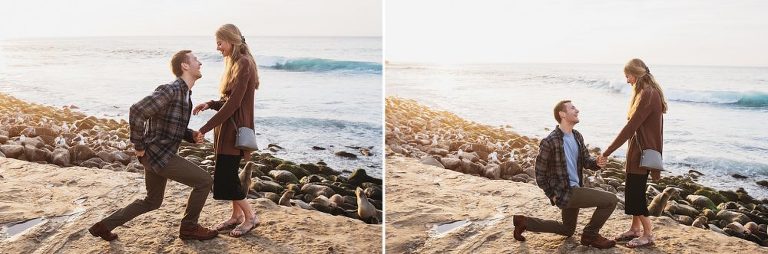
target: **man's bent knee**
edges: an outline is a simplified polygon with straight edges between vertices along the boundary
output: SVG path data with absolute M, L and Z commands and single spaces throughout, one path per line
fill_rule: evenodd
M 213 185 L 213 181 L 212 177 L 208 176 L 204 176 L 206 177 L 202 178 L 201 182 L 197 187 L 197 188 L 210 189 L 211 189 L 212 185 Z

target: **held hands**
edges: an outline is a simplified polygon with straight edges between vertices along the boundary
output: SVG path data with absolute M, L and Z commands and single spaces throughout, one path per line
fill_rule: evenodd
M 601 155 L 597 157 L 597 163 L 598 167 L 603 168 L 607 165 L 607 157 Z
M 204 141 L 204 134 L 198 131 L 193 131 L 193 139 L 194 139 L 196 144 L 202 144 Z
M 198 105 L 193 109 L 193 115 L 197 115 L 200 111 L 203 111 L 209 109 L 209 105 L 206 103 L 202 103 Z
M 143 157 L 145 153 L 145 151 L 143 150 L 136 150 L 135 153 L 135 155 L 139 158 Z

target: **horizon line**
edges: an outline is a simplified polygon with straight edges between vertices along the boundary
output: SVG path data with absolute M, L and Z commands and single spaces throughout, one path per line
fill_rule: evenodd
M 131 37 L 135 38 L 148 37 L 213 37 L 216 35 L 84 35 L 62 36 L 53 35 L 55 36 L 26 36 L 8 37 L 0 38 L 0 40 L 12 40 L 35 39 L 56 39 L 79 38 L 127 38 Z M 382 35 L 243 35 L 246 37 L 273 37 L 296 38 L 337 38 L 341 37 L 352 38 L 382 38 Z
M 494 65 L 517 64 L 542 64 L 555 65 L 559 64 L 563 65 L 568 64 L 577 64 L 600 65 L 624 65 L 624 63 L 613 63 L 567 62 L 525 62 L 503 61 L 494 61 L 484 62 L 480 61 L 466 62 L 448 62 L 442 63 L 414 61 L 393 61 L 384 59 L 384 65 L 410 65 L 433 66 L 449 66 L 456 65 L 454 66 L 469 65 Z M 698 67 L 735 67 L 758 68 L 768 68 L 768 65 L 742 65 L 734 64 L 730 65 L 726 64 L 719 65 L 701 64 L 659 63 L 654 65 L 663 66 L 675 66 Z

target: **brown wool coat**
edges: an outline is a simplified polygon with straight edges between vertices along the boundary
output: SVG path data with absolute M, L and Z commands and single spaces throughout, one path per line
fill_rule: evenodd
M 239 60 L 240 69 L 237 78 L 230 86 L 229 90 L 225 92 L 225 97 L 217 101 L 211 101 L 207 102 L 210 108 L 218 111 L 207 123 L 200 128 L 199 132 L 206 133 L 214 128 L 214 149 L 216 154 L 237 155 L 249 155 L 250 151 L 242 151 L 234 147 L 237 127 L 244 127 L 254 128 L 254 100 L 255 90 L 259 85 L 258 75 L 247 59 L 244 57 Z M 229 118 L 233 116 L 236 126 L 233 126 Z
M 608 156 L 626 142 L 628 141 L 628 145 L 626 165 L 626 172 L 636 174 L 647 174 L 649 169 L 640 167 L 640 158 L 642 149 L 653 149 L 663 154 L 663 123 L 662 100 L 660 95 L 656 89 L 643 89 L 639 94 L 637 99 L 632 107 L 632 111 L 627 123 L 609 147 L 605 151 L 603 155 Z M 638 145 L 637 138 L 639 138 L 640 145 Z

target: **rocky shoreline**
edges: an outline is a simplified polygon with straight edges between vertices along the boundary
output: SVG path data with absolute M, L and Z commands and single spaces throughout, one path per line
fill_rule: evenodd
M 129 128 L 126 120 L 102 119 L 76 112 L 77 106 L 66 106 L 61 109 L 26 102 L 0 92 L 0 156 L 44 164 L 54 164 L 60 167 L 75 166 L 141 173 L 143 168 L 134 155 L 129 138 Z M 383 196 L 381 179 L 369 176 L 364 169 L 340 171 L 329 167 L 322 161 L 315 163 L 296 163 L 275 157 L 270 153 L 281 149 L 278 144 L 270 144 L 265 152 L 254 152 L 251 157 L 242 161 L 241 179 L 249 188 L 248 198 L 265 198 L 277 204 L 315 210 L 334 215 L 341 215 L 373 223 L 381 223 L 381 213 Z M 199 145 L 183 142 L 178 154 L 212 174 L 215 164 L 211 142 Z M 363 154 L 370 152 L 364 149 Z
M 510 130 L 512 126 L 494 127 L 467 121 L 449 112 L 433 110 L 412 100 L 388 97 L 386 101 L 385 153 L 388 158 L 396 154 L 417 159 L 422 163 L 463 173 L 480 176 L 495 180 L 500 179 L 528 183 L 535 186 L 534 166 L 539 140 L 520 135 Z M 698 172 L 692 169 L 689 174 L 682 176 L 664 176 L 660 181 L 648 184 L 646 195 L 652 216 L 666 216 L 683 225 L 707 229 L 730 236 L 737 237 L 754 242 L 762 246 L 768 246 L 768 199 L 757 200 L 742 189 L 731 191 L 716 190 L 696 183 L 696 179 L 702 175 Z M 598 171 L 585 170 L 584 187 L 596 188 L 617 194 L 623 203 L 623 195 L 625 174 L 623 170 L 623 161 L 611 159 L 606 168 Z M 596 157 L 600 149 L 590 148 L 592 155 Z M 616 209 L 624 209 L 622 204 Z

